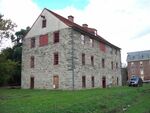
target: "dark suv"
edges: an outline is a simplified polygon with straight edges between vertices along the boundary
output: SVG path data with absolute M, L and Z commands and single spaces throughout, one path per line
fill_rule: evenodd
M 142 79 L 138 76 L 132 76 L 128 82 L 128 86 L 142 86 L 143 84 L 143 83 Z

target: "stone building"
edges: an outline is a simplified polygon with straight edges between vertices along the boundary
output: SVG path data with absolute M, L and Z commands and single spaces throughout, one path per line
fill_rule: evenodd
M 30 30 L 25 37 L 23 41 L 22 60 L 22 80 L 21 87 L 24 88 L 49 89 L 77 89 L 99 87 L 106 87 L 109 85 L 118 86 L 116 85 L 121 85 L 121 69 L 120 71 L 121 59 L 120 48 L 112 44 L 97 34 L 97 30 L 93 28 L 89 28 L 87 24 L 84 24 L 81 26 L 75 23 L 74 22 L 74 17 L 69 15 L 67 19 L 45 8 L 34 23 Z
M 128 67 L 128 78 L 132 78 L 130 77 L 136 75 L 141 77 L 144 81 L 149 81 L 150 79 L 150 50 L 148 50 L 146 51 L 130 52 L 129 52 L 127 57 Z

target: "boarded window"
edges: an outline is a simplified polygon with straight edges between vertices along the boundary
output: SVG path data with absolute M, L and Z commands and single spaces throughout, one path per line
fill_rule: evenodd
M 91 56 L 91 65 L 94 66 L 94 56 Z
M 33 68 L 34 68 L 34 56 L 31 56 L 30 61 L 30 67 Z
M 99 47 L 100 45 L 100 50 L 104 52 L 106 51 L 106 48 L 104 43 L 100 42 L 100 43 Z
M 31 38 L 31 42 L 30 40 L 31 44 L 31 48 L 34 48 L 35 46 L 35 37 Z
M 42 28 L 45 28 L 46 26 L 46 19 L 43 19 L 42 22 Z
M 86 86 L 86 77 L 84 76 L 82 76 L 82 88 L 85 88 Z
M 58 65 L 59 63 L 59 57 L 58 53 L 54 53 L 54 65 Z
M 86 54 L 82 53 L 82 65 L 85 65 L 85 55 Z
M 58 43 L 59 41 L 59 31 L 53 33 L 53 40 L 54 38 L 53 42 L 55 43 Z
M 105 68 L 105 59 L 102 59 L 102 68 Z
M 48 45 L 48 34 L 44 35 L 41 35 L 39 39 L 39 46 L 43 46 Z

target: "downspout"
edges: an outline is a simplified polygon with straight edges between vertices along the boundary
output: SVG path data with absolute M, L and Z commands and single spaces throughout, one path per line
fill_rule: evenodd
M 73 33 L 72 32 L 73 32 L 71 28 L 71 45 L 72 45 L 71 48 L 71 59 L 72 67 L 71 65 L 72 71 L 72 90 L 74 90 L 74 85 L 75 87 L 74 82 L 74 70 L 75 66 L 74 61 L 74 44 Z

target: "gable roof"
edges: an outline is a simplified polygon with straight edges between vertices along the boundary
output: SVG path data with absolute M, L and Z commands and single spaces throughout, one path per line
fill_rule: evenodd
M 145 51 L 132 52 L 126 53 L 128 54 L 127 58 L 127 62 L 135 61 L 146 60 L 150 60 L 150 50 Z
M 110 46 L 116 48 L 114 49 L 119 49 L 120 51 L 120 48 L 112 44 L 100 36 L 98 35 L 93 35 L 95 34 L 91 33 L 97 29 L 91 28 L 85 28 L 67 19 L 61 16 L 50 10 L 46 8 L 44 8 L 56 17 L 61 21 L 70 27 L 80 32 L 88 35 L 89 37 L 104 43 Z

